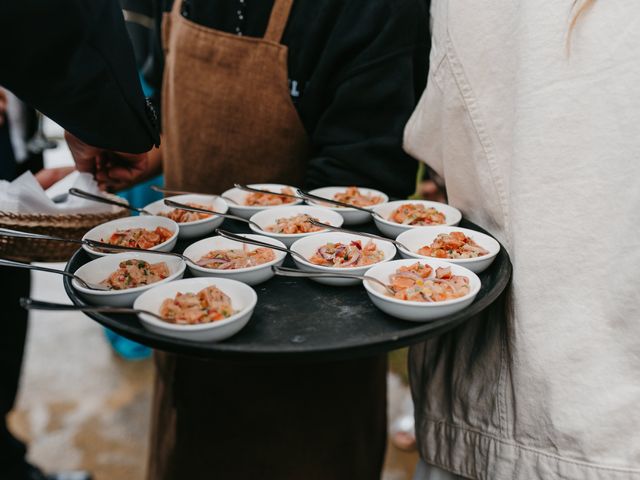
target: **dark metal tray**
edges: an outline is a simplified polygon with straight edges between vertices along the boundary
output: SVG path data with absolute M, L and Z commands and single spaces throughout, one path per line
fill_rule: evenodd
M 88 314 L 92 319 L 123 336 L 156 349 L 198 357 L 262 360 L 334 360 L 379 354 L 409 345 L 450 330 L 478 314 L 494 302 L 504 290 L 511 276 L 512 268 L 507 252 L 502 247 L 491 267 L 480 274 L 482 286 L 473 304 L 459 313 L 426 323 L 416 323 L 395 319 L 378 310 L 370 301 L 363 287 L 332 287 L 316 283 L 310 280 L 276 277 L 263 284 L 254 287 L 258 294 L 258 304 L 252 317 L 246 327 L 233 337 L 220 343 L 204 343 L 170 338 L 145 330 L 135 315 L 108 315 L 97 313 Z M 81 248 L 72 256 L 65 270 L 73 272 L 91 259 Z M 85 305 L 75 292 L 66 276 L 64 282 L 65 290 L 75 305 Z M 238 233 L 249 232 L 244 224 L 226 220 L 224 228 Z M 464 219 L 459 226 L 485 232 L 482 228 Z M 377 233 L 372 223 L 357 229 Z M 184 242 L 177 245 L 176 250 L 181 252 L 188 244 Z M 288 258 L 285 265 L 293 263 Z

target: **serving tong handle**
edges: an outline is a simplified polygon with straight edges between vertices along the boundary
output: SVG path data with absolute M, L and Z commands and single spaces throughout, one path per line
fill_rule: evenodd
M 267 248 L 280 251 L 291 254 L 292 256 L 296 256 L 304 261 L 308 261 L 304 256 L 299 253 L 288 248 L 275 245 L 250 238 L 244 237 L 240 235 L 227 231 L 220 229 L 216 229 L 216 233 L 222 237 L 243 243 L 250 244 Z
M 299 200 L 303 199 L 301 196 L 284 193 L 280 193 L 251 187 L 247 185 L 241 184 L 234 184 L 234 187 L 241 190 L 246 191 L 265 194 L 272 195 L 282 196 Z
M 169 189 L 155 185 L 151 185 L 150 188 L 154 191 L 161 193 L 173 195 L 199 195 L 208 196 L 219 197 L 223 199 L 228 202 L 234 203 L 235 204 L 239 204 L 236 201 L 226 196 L 222 195 L 203 193 L 185 191 Z
M 175 256 L 187 261 L 191 261 L 190 259 L 182 254 L 175 252 L 164 252 L 156 250 L 151 250 L 133 247 L 113 245 L 108 243 L 90 239 L 70 239 L 52 236 L 19 231 L 10 229 L 0 228 L 0 234 L 17 238 L 29 238 L 63 242 L 74 243 L 88 246 L 95 249 L 99 249 L 115 251 L 129 251 L 154 254 Z
M 90 239 L 84 239 L 84 244 L 94 249 L 108 250 L 128 252 L 134 252 L 147 253 L 159 255 L 166 255 L 178 257 L 187 262 L 191 262 L 191 260 L 186 256 L 180 253 L 174 252 L 167 252 L 156 250 L 144 249 L 136 247 L 114 245 L 104 242 L 94 240 Z
M 277 275 L 287 277 L 310 278 L 350 278 L 369 281 L 377 284 L 383 287 L 389 294 L 394 295 L 395 293 L 390 286 L 378 279 L 372 276 L 341 272 L 317 272 L 305 271 L 286 267 L 282 267 L 274 265 L 271 270 Z
M 336 200 L 318 196 L 302 190 L 297 188 L 298 195 L 306 200 L 310 200 L 316 202 L 320 202 L 329 203 L 338 206 L 346 208 L 350 208 L 358 210 L 380 218 L 384 218 L 383 217 L 371 209 L 366 208 L 354 205 Z
M 308 221 L 313 225 L 323 228 L 339 232 L 362 236 L 387 242 L 391 243 L 408 251 L 410 251 L 410 249 L 400 242 L 396 240 L 385 237 L 378 235 L 365 232 L 361 232 L 342 228 L 334 226 L 312 219 Z
M 213 210 L 190 206 L 185 204 L 168 199 L 164 199 L 164 204 L 171 207 L 180 209 L 190 211 L 212 215 L 216 215 L 234 220 L 240 221 L 254 226 L 259 230 L 263 230 L 258 224 L 248 219 L 238 216 L 226 213 L 221 213 Z
M 23 297 L 20 300 L 20 304 L 24 309 L 29 310 L 67 311 L 80 311 L 88 313 L 91 312 L 120 314 L 146 314 L 154 317 L 162 321 L 166 321 L 163 317 L 151 311 L 140 309 L 124 307 L 112 307 L 102 306 L 63 304 L 41 301 Z
M 132 206 L 125 202 L 121 202 L 101 195 L 97 195 L 74 187 L 69 189 L 68 192 L 71 195 L 81 198 L 97 202 L 106 204 L 113 205 L 143 214 L 148 215 L 154 215 L 143 208 L 139 208 Z
M 84 241 L 79 239 L 69 239 L 40 234 L 9 229 L 4 228 L 0 228 L 0 234 L 11 237 L 18 238 L 24 238 L 37 239 L 58 241 L 72 243 L 80 244 L 84 244 Z
M 4 266 L 31 270 L 57 274 L 71 278 L 76 280 L 84 287 L 91 290 L 102 291 L 107 291 L 111 289 L 103 285 L 90 283 L 78 276 L 70 272 L 41 266 L 4 259 L 0 259 L 0 266 Z

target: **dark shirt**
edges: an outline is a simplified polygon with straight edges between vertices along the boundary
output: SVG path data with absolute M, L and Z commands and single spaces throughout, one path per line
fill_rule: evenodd
M 21 0 L 0 2 L 0 83 L 24 101 L 45 114 L 87 143 L 109 149 L 133 153 L 145 152 L 159 142 L 158 132 L 141 90 L 131 47 L 118 2 L 113 0 Z
M 296 0 L 282 41 L 289 47 L 288 65 L 291 96 L 310 137 L 313 148 L 306 179 L 307 188 L 334 185 L 356 185 L 381 189 L 392 196 L 402 197 L 412 192 L 415 186 L 416 162 L 402 151 L 403 129 L 426 84 L 428 65 L 429 38 L 426 0 Z M 187 0 L 181 7 L 182 15 L 194 22 L 214 29 L 255 37 L 264 35 L 274 0 Z M 158 91 L 162 80 L 162 49 L 157 46 L 154 73 L 148 80 Z M 169 11 L 173 0 L 161 0 L 165 11 Z

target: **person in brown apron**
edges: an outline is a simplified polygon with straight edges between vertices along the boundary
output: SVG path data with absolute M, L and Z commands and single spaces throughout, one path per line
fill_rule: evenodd
M 276 364 L 203 360 L 158 352 L 148 479 L 153 480 L 202 479 L 332 479 L 379 479 L 386 445 L 386 358 L 370 358 L 336 363 Z M 287 47 L 280 43 L 294 0 L 275 0 L 264 38 L 252 38 L 234 35 L 198 25 L 180 15 L 181 1 L 175 0 L 171 13 L 165 16 L 163 30 L 166 59 L 163 86 L 164 169 L 167 187 L 193 191 L 221 192 L 236 183 L 274 182 L 301 185 L 308 155 L 308 138 L 291 98 L 287 83 Z
M 165 15 L 163 26 L 163 43 L 165 47 L 165 64 L 162 101 L 165 180 L 168 187 L 195 191 L 222 192 L 237 183 L 281 183 L 299 185 L 303 182 L 308 152 L 308 137 L 291 99 L 288 86 L 287 47 L 280 43 L 294 0 L 276 0 L 266 32 L 263 39 L 235 35 L 201 26 L 180 15 L 181 0 L 175 0 L 171 13 Z

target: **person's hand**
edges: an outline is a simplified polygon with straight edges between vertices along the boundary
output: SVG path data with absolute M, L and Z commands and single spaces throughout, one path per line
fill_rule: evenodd
M 131 154 L 110 151 L 88 145 L 70 133 L 65 131 L 66 139 L 79 171 L 93 173 L 101 189 L 115 191 L 128 188 L 152 176 L 155 172 L 155 167 L 151 164 L 147 153 L 139 154 Z
M 105 190 L 114 191 L 119 191 L 133 186 L 145 180 L 149 177 L 149 163 L 147 154 L 127 154 L 112 152 L 106 152 L 98 158 L 95 178 L 101 188 Z
M 65 131 L 65 139 L 76 164 L 77 169 L 81 172 L 91 173 L 95 175 L 97 171 L 97 165 L 100 157 L 106 153 L 106 150 L 88 145 L 81 140 L 70 133 Z
M 446 203 L 446 195 L 443 187 L 439 186 L 434 180 L 426 180 L 421 183 L 419 192 L 421 197 L 426 200 L 438 202 L 442 203 Z
M 35 177 L 43 189 L 47 189 L 57 182 L 71 173 L 75 170 L 75 167 L 61 167 L 55 168 L 43 169 L 36 173 Z
M 5 121 L 5 117 L 7 108 L 8 99 L 6 93 L 4 89 L 0 87 L 0 126 L 4 125 Z

